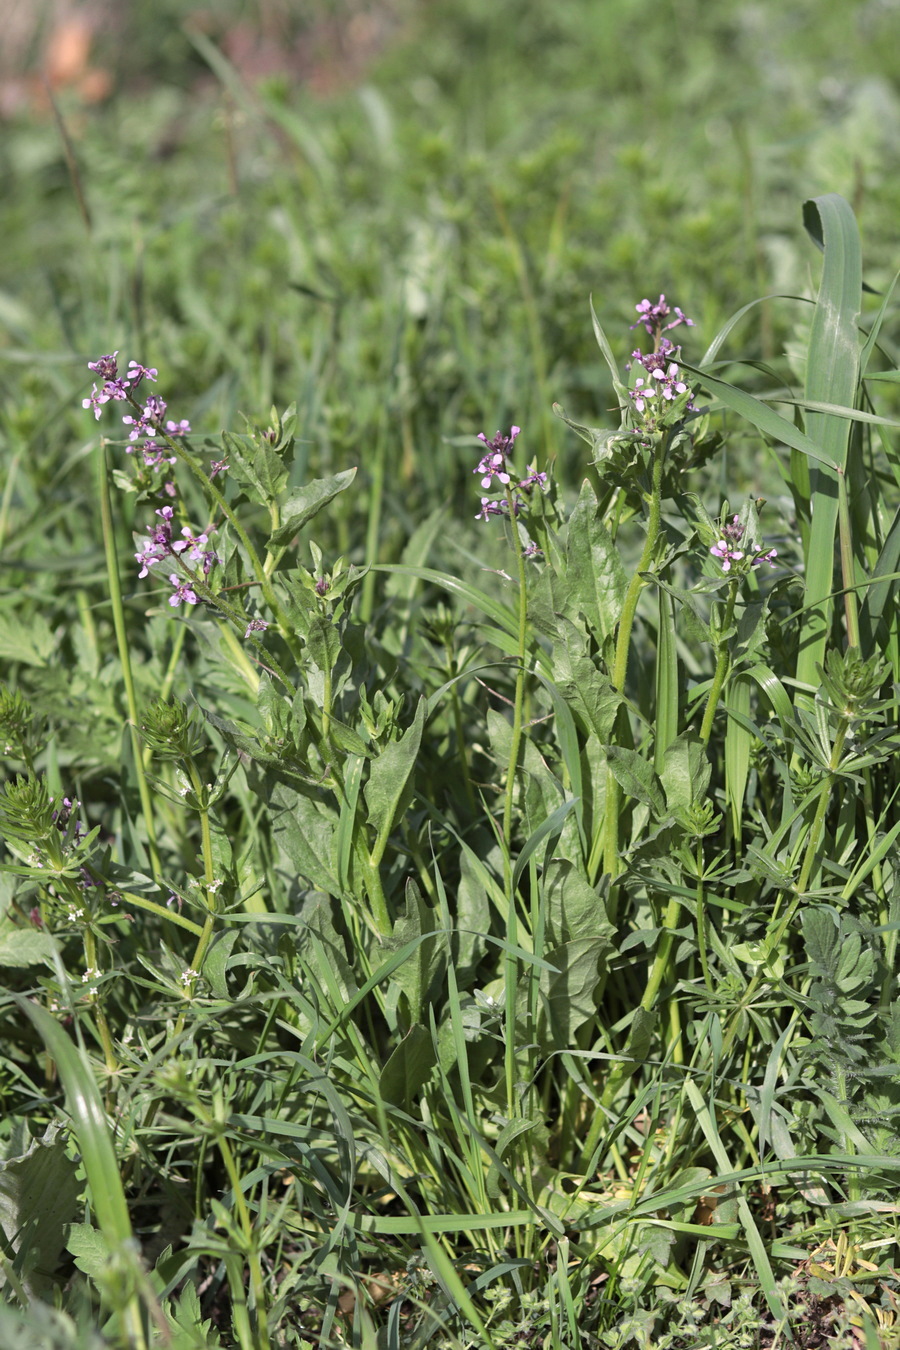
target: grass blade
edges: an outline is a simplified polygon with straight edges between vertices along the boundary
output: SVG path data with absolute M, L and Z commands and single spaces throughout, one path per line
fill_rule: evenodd
M 804 220 L 811 235 L 824 241 L 824 265 L 809 341 L 805 399 L 851 407 L 856 403 L 860 356 L 859 319 L 862 289 L 861 249 L 857 224 L 848 202 L 833 193 L 804 204 Z M 835 543 L 838 521 L 838 475 L 846 470 L 850 441 L 850 425 L 845 417 L 830 413 L 810 413 L 807 418 L 808 434 L 822 448 L 824 460 L 835 467 L 815 466 L 810 477 L 812 516 L 806 560 L 806 610 L 801 631 L 797 667 L 797 679 L 813 685 L 818 682 L 817 667 L 823 660 L 830 628 L 834 585 Z

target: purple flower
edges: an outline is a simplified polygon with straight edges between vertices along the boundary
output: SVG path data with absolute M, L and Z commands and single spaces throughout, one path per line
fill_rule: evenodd
M 166 551 L 151 539 L 146 541 L 142 549 L 133 555 L 140 565 L 139 578 L 145 578 L 148 574 L 149 568 L 166 556 Z
M 163 447 L 152 439 L 146 441 L 141 448 L 145 466 L 149 468 L 161 468 L 163 464 L 174 465 L 177 457 L 165 455 Z
M 679 366 L 672 361 L 664 372 L 659 368 L 654 369 L 651 377 L 660 382 L 660 390 L 663 398 L 672 401 L 679 395 L 687 392 L 688 386 L 679 376 Z
M 166 425 L 166 431 L 170 437 L 184 436 L 191 433 L 191 425 L 185 418 L 177 423 L 171 420 L 167 420 Z
M 157 510 L 156 514 L 161 520 L 161 524 L 150 527 L 150 537 L 144 544 L 140 551 L 134 554 L 136 560 L 141 566 L 139 577 L 145 577 L 150 567 L 174 551 L 171 539 L 171 522 L 174 512 L 172 507 L 166 506 Z
M 171 573 L 168 578 L 174 589 L 173 593 L 168 602 L 171 606 L 176 607 L 184 602 L 190 605 L 196 605 L 199 599 L 188 582 L 181 583 L 177 574 Z
M 505 488 L 512 479 L 507 470 L 506 461 L 512 454 L 515 441 L 521 430 L 518 426 L 512 426 L 509 435 L 505 437 L 499 430 L 490 442 L 482 432 L 476 437 L 483 442 L 487 451 L 473 471 L 481 476 L 481 486 L 487 489 L 491 487 L 495 477 Z
M 101 413 L 101 406 L 110 400 L 110 395 L 106 393 L 102 390 L 98 391 L 97 386 L 93 385 L 90 397 L 81 401 L 85 409 L 92 408 L 96 419 L 99 420 Z
M 163 399 L 156 395 L 150 395 L 147 400 L 144 406 L 143 413 L 145 419 L 161 422 L 166 411 L 167 405 Z
M 483 457 L 473 472 L 481 475 L 481 487 L 488 489 L 492 486 L 493 479 L 495 476 L 502 485 L 508 485 L 511 480 L 511 476 L 506 470 L 506 459 L 501 451 L 493 451 Z
M 156 381 L 158 373 L 157 369 L 144 367 L 134 360 L 130 360 L 128 366 L 128 377 L 133 390 L 137 390 L 144 377 L 152 382 Z
M 666 301 L 665 296 L 661 294 L 657 303 L 653 304 L 646 298 L 635 306 L 640 318 L 630 328 L 634 328 L 643 325 L 649 335 L 654 336 L 670 330 L 683 323 L 687 326 L 694 326 L 693 321 L 685 316 L 681 309 L 677 306 L 670 308 Z M 672 322 L 664 325 L 664 321 L 673 311 L 676 317 Z
M 636 379 L 634 388 L 629 391 L 631 397 L 638 412 L 642 414 L 646 411 L 646 400 L 656 398 L 656 389 L 641 376 Z
M 245 639 L 255 632 L 263 632 L 267 629 L 269 625 L 266 621 L 259 619 L 253 619 L 248 624 L 244 634 Z
M 112 381 L 118 378 L 117 360 L 118 351 L 112 354 L 100 356 L 96 361 L 87 363 L 89 369 L 105 381 Z
M 519 481 L 518 488 L 524 491 L 529 491 L 535 486 L 539 486 L 543 489 L 547 482 L 547 472 L 537 472 L 534 465 L 529 465 L 526 477 Z
M 208 535 L 204 533 L 194 536 L 191 531 L 190 527 L 184 526 L 181 532 L 184 537 L 183 541 L 176 542 L 172 546 L 173 551 L 179 553 L 190 547 L 189 559 L 194 562 L 201 561 L 203 554 L 202 546 L 208 542 Z
M 219 461 L 211 461 L 210 468 L 210 479 L 214 478 L 219 474 L 225 472 L 229 467 L 226 461 L 221 460 Z
M 729 541 L 725 539 L 720 539 L 710 549 L 710 553 L 720 560 L 723 572 L 727 572 L 731 570 L 732 563 L 744 559 L 744 553 L 740 550 L 732 548 Z
M 127 415 L 123 417 L 123 423 L 131 427 L 129 438 L 133 441 L 146 434 L 155 431 L 162 422 L 167 405 L 161 398 L 152 394 L 144 405 L 141 415 L 137 418 Z
M 744 561 L 745 565 L 744 570 L 748 568 L 755 569 L 764 563 L 772 567 L 776 566 L 777 549 L 760 550 L 749 556 L 744 550 L 734 546 L 740 542 L 744 532 L 744 527 L 736 514 L 722 529 L 722 537 L 710 548 L 710 554 L 720 560 L 723 572 L 729 572 L 733 563 Z
M 489 489 L 494 485 L 494 480 L 507 491 L 507 497 L 511 497 L 511 507 L 509 500 L 493 501 L 487 497 L 481 497 L 481 509 L 476 515 L 476 519 L 487 520 L 493 515 L 517 515 L 522 507 L 522 493 L 529 493 L 534 486 L 544 487 L 547 481 L 547 473 L 538 473 L 534 464 L 529 465 L 526 476 L 511 486 L 513 475 L 508 460 L 512 453 L 515 442 L 521 431 L 518 426 L 512 425 L 508 436 L 498 431 L 492 440 L 488 440 L 483 432 L 477 438 L 482 441 L 486 451 L 473 472 L 479 475 L 482 488 Z

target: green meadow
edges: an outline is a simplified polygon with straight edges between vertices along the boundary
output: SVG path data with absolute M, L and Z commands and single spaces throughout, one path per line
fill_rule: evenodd
M 900 337 L 895 287 L 900 265 L 900 9 L 895 0 L 735 0 L 650 7 L 627 0 L 482 0 L 187 4 L 111 8 L 84 60 L 107 81 L 26 79 L 53 27 L 49 8 L 20 52 L 21 96 L 0 99 L 0 776 L 0 1344 L 7 1350 L 744 1350 L 900 1350 L 900 618 Z

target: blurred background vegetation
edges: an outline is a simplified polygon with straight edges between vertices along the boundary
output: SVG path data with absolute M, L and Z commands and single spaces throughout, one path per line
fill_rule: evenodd
M 213 436 L 296 400 L 300 411 L 300 476 L 360 466 L 359 489 L 342 497 L 324 548 L 364 557 L 372 473 L 387 479 L 377 557 L 396 561 L 414 528 L 434 509 L 448 508 L 459 528 L 434 546 L 503 550 L 502 539 L 476 526 L 471 434 L 519 423 L 526 455 L 551 462 L 565 492 L 575 494 L 586 467 L 584 448 L 551 412 L 556 400 L 576 419 L 603 424 L 613 396 L 590 329 L 588 295 L 625 361 L 636 300 L 664 292 L 697 320 L 684 354 L 696 360 L 725 319 L 754 297 L 795 290 L 817 265 L 800 221 L 803 200 L 835 191 L 852 201 L 862 228 L 868 285 L 883 290 L 896 267 L 896 223 L 900 213 L 900 4 L 895 0 L 736 0 L 651 7 L 631 1 L 334 0 L 322 2 L 68 4 L 2 0 L 0 226 L 0 454 L 7 469 L 0 507 L 0 554 L 7 566 L 7 605 L 28 604 L 28 568 L 58 567 L 62 586 L 90 586 L 100 549 L 88 455 L 97 428 L 80 403 L 90 388 L 86 360 L 108 350 L 157 366 L 172 415 Z M 805 307 L 776 299 L 742 319 L 724 354 L 759 364 L 741 379 L 772 388 L 769 364 L 787 355 L 790 376 L 798 377 Z M 784 490 L 752 429 L 736 427 L 721 469 L 721 495 Z M 123 551 L 130 549 L 134 499 L 121 502 Z

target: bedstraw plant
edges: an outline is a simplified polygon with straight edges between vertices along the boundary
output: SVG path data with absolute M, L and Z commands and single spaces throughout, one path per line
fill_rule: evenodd
M 611 340 L 590 311 L 617 402 L 608 426 L 590 427 L 555 409 L 587 446 L 580 491 L 571 499 L 528 425 L 469 438 L 484 570 L 475 574 L 446 513 L 428 520 L 394 563 L 335 556 L 327 518 L 342 494 L 359 492 L 354 468 L 312 480 L 298 461 L 296 408 L 213 438 L 168 415 L 165 373 L 112 353 L 90 361 L 105 574 L 124 738 L 120 765 L 77 755 L 23 665 L 0 695 L 4 912 L 0 956 L 8 971 L 3 1276 L 10 1299 L 54 1327 L 52 1345 L 89 1345 L 92 1321 L 110 1345 L 446 1347 L 804 1344 L 804 1322 L 858 1327 L 859 1344 L 894 1344 L 900 1033 L 896 954 L 900 909 L 897 718 L 900 693 L 898 425 L 877 403 L 899 378 L 890 338 L 892 292 L 863 306 L 857 223 L 839 196 L 806 203 L 806 228 L 825 253 L 815 299 L 769 298 L 794 310 L 806 342 L 803 385 L 789 365 L 744 363 L 732 345 L 756 312 L 751 301 L 700 351 L 700 327 L 663 295 L 636 303 L 633 331 Z M 728 482 L 735 433 L 757 436 L 771 501 L 750 477 Z M 54 1189 L 33 1202 L 39 1172 Z

